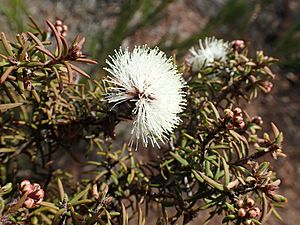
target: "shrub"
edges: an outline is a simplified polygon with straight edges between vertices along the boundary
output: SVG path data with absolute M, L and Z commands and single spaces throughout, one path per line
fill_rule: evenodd
M 1 53 L 0 102 L 0 157 L 1 163 L 0 216 L 2 224 L 144 224 L 148 211 L 153 207 L 160 210 L 155 224 L 187 224 L 195 218 L 198 212 L 205 210 L 209 211 L 209 217 L 201 219 L 204 224 L 217 215 L 222 215 L 224 224 L 263 224 L 271 213 L 278 215 L 274 208 L 287 200 L 275 192 L 281 184 L 271 166 L 271 159 L 264 156 L 269 155 L 276 159 L 280 156 L 285 156 L 282 150 L 283 135 L 273 123 L 271 135 L 263 131 L 263 121 L 261 117 L 248 115 L 245 109 L 260 92 L 270 93 L 274 76 L 270 66 L 276 59 L 266 56 L 259 50 L 253 58 L 248 52 L 248 46 L 241 39 L 229 42 L 210 37 L 199 41 L 200 46 L 192 49 L 184 62 L 177 65 L 176 58 L 169 58 L 157 48 L 137 47 L 133 50 L 118 50 L 107 62 L 108 78 L 94 79 L 81 67 L 85 64 L 97 64 L 82 51 L 85 38 L 75 37 L 71 45 L 67 42 L 66 31 L 58 20 L 54 25 L 47 20 L 48 30 L 44 31 L 32 20 L 32 31 L 18 34 L 15 42 L 8 40 L 5 34 L 1 33 L 3 48 Z M 128 145 L 126 138 L 116 138 L 115 131 L 123 121 L 131 121 L 133 125 L 128 129 L 132 136 Z M 78 161 L 77 171 L 69 172 L 66 165 L 73 160 Z M 146 151 L 153 151 L 156 158 L 141 157 Z M 65 156 L 64 166 L 60 161 Z M 78 171 L 79 177 L 73 177 Z

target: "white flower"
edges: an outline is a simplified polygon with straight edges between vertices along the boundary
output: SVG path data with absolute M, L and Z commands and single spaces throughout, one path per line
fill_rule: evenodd
M 178 116 L 178 113 L 182 112 L 185 106 L 185 93 L 183 90 L 185 83 L 182 78 L 176 67 L 172 62 L 172 58 L 167 58 L 165 54 L 157 48 L 151 49 L 146 46 L 136 46 L 132 52 L 129 52 L 128 49 L 116 51 L 114 56 L 110 56 L 111 61 L 105 60 L 109 67 L 104 69 L 110 73 L 106 81 L 112 85 L 108 89 L 107 97 L 108 102 L 116 105 L 126 101 L 133 103 L 134 107 L 132 111 L 134 118 L 129 146 L 136 142 L 136 148 L 141 139 L 144 146 L 147 146 L 150 140 L 152 146 L 157 145 L 159 148 L 158 140 L 164 143 L 181 120 Z
M 227 59 L 227 56 L 230 50 L 229 42 L 225 42 L 221 39 L 217 39 L 214 37 L 206 37 L 203 42 L 200 38 L 199 42 L 199 46 L 200 48 L 196 50 L 193 46 L 190 50 L 191 56 L 187 59 L 188 65 L 189 63 L 192 67 L 192 71 L 198 71 L 202 69 L 203 67 L 208 66 L 216 60 L 223 62 Z

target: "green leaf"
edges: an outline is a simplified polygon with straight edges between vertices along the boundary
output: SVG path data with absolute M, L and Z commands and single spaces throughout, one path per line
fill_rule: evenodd
M 224 223 L 234 220 L 236 217 L 236 215 L 232 214 L 228 215 L 222 220 L 222 223 Z
M 74 196 L 75 197 L 71 200 L 70 201 L 69 203 L 72 204 L 72 205 L 77 203 L 83 196 L 87 194 L 89 190 L 91 185 L 89 183 L 86 188 L 82 191 Z
M 127 215 L 126 209 L 123 203 L 121 201 L 122 215 L 122 225 L 128 225 L 128 213 Z
M 280 134 L 280 132 L 277 127 L 276 127 L 274 123 L 271 123 L 271 125 L 273 132 L 276 138 L 279 134 Z
M 61 181 L 59 177 L 57 180 L 57 181 L 59 196 L 61 201 L 63 201 L 65 197 L 65 194 L 62 182 Z
M 212 109 L 214 113 L 215 117 L 217 121 L 220 119 L 220 116 L 218 111 L 214 104 L 212 102 L 208 102 L 208 103 Z
M 269 167 L 270 163 L 268 162 L 264 162 L 260 164 L 257 170 L 257 174 L 262 174 L 267 171 L 267 170 Z
M 193 170 L 194 175 L 195 173 L 200 175 L 209 185 L 221 191 L 224 191 L 224 189 L 223 185 L 219 183 L 207 176 L 202 172 L 198 171 L 195 171 Z
M 6 185 L 0 188 L 0 196 L 4 195 L 5 194 L 10 193 L 12 189 L 12 183 L 7 183 Z
M 170 152 L 171 155 L 179 162 L 184 166 L 188 166 L 190 164 L 186 161 L 188 160 L 186 160 L 179 155 L 178 153 Z
M 65 214 L 66 210 L 64 209 L 59 209 L 55 215 L 53 219 L 52 225 L 60 225 L 63 220 L 64 220 L 63 215 Z
M 204 179 L 199 175 L 197 171 L 193 170 L 192 171 L 192 172 L 197 180 L 201 183 L 205 182 L 204 181 Z
M 259 221 L 253 218 L 252 221 L 254 224 L 260 225 L 263 224 Z

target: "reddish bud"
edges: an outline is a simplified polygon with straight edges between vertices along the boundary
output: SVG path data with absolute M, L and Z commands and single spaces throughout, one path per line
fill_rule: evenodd
M 241 116 L 236 116 L 234 119 L 236 123 L 240 123 L 243 122 L 243 117 Z
M 261 117 L 259 116 L 254 117 L 252 119 L 252 123 L 254 123 L 260 126 L 263 124 L 263 121 Z
M 30 198 L 28 198 L 24 201 L 24 205 L 25 207 L 30 209 L 31 208 L 35 207 L 35 203 L 34 199 Z
M 26 186 L 31 184 L 29 180 L 23 180 L 20 184 L 20 188 L 21 190 Z
M 238 211 L 238 216 L 241 217 L 245 217 L 246 216 L 246 212 L 244 208 L 240 208 Z
M 239 128 L 243 129 L 245 126 L 245 122 L 243 121 L 241 121 L 238 125 Z
M 246 46 L 245 47 L 245 42 L 242 40 L 233 40 L 231 43 L 234 50 L 240 51 L 244 49 Z
M 261 211 L 258 207 L 254 207 L 253 210 L 255 210 L 258 217 L 260 215 Z
M 242 111 L 239 107 L 237 107 L 233 110 L 234 114 L 239 115 L 243 112 Z
M 38 203 L 40 203 L 43 199 L 44 197 L 44 193 L 43 189 L 38 190 L 35 194 L 36 198 L 38 199 Z
M 231 130 L 235 127 L 230 123 L 228 123 L 227 125 L 226 123 L 226 128 L 230 130 Z
M 34 191 L 41 189 L 40 185 L 37 183 L 33 183 Z
M 258 215 L 257 214 L 256 210 L 252 209 L 251 208 L 248 212 L 250 218 L 254 218 Z
M 62 26 L 63 24 L 61 20 L 56 20 L 55 25 L 56 26 Z
M 273 85 L 270 81 L 266 81 L 262 83 L 262 84 L 264 88 L 264 92 L 267 93 L 271 92 Z
M 254 206 L 255 202 L 252 198 L 248 198 L 246 204 L 247 202 L 247 206 L 250 208 L 252 208 Z

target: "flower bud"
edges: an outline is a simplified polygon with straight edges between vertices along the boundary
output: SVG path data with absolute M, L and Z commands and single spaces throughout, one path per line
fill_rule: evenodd
M 256 210 L 252 209 L 251 208 L 248 212 L 250 218 L 254 218 L 258 215 L 257 214 Z
M 62 27 L 63 31 L 66 31 L 64 32 L 68 31 L 68 26 L 67 25 L 63 25 Z
M 246 122 L 242 121 L 238 124 L 239 129 L 240 127 L 241 129 L 245 127 L 245 123 Z
M 20 184 L 20 189 L 22 192 L 22 189 L 26 186 L 31 184 L 29 180 L 23 180 Z
M 271 92 L 273 85 L 270 81 L 266 81 L 262 83 L 262 84 L 264 88 L 264 92 L 267 93 Z
M 232 46 L 234 50 L 239 51 L 243 50 L 246 46 L 245 45 L 245 44 L 244 40 L 233 40 L 231 43 Z
M 43 201 L 44 196 L 44 192 L 43 189 L 39 189 L 41 190 L 38 190 L 35 194 L 37 201 L 38 199 L 37 203 L 41 203 L 39 202 Z
M 246 210 L 244 208 L 240 208 L 238 211 L 238 216 L 241 217 L 245 217 L 246 215 Z
M 34 191 L 40 190 L 41 188 L 39 184 L 37 183 L 33 183 Z
M 242 208 L 244 205 L 244 201 L 242 200 L 238 200 L 237 202 L 237 206 L 240 208 Z
M 239 123 L 243 122 L 243 117 L 241 116 L 237 116 L 234 118 L 235 122 L 239 124 Z
M 57 21 L 56 19 L 55 26 L 62 26 L 63 25 L 62 21 L 58 19 Z
M 236 107 L 233 111 L 235 115 L 241 115 L 242 114 L 242 110 L 238 107 Z
M 28 193 L 29 194 L 33 192 L 34 192 L 34 186 L 30 184 L 29 185 L 25 185 L 21 190 L 22 194 Z
M 263 121 L 261 117 L 259 116 L 254 117 L 252 119 L 252 123 L 254 123 L 260 126 L 263 124 Z
M 253 210 L 255 210 L 258 217 L 260 215 L 261 211 L 258 207 L 254 207 Z
M 255 202 L 252 198 L 248 198 L 246 204 L 247 202 L 247 206 L 250 208 L 254 206 Z
M 230 123 L 228 123 L 227 125 L 226 123 L 226 128 L 230 130 L 231 130 L 235 127 Z
M 27 198 L 24 202 L 24 206 L 29 209 L 35 207 L 35 203 L 34 199 L 30 198 Z

